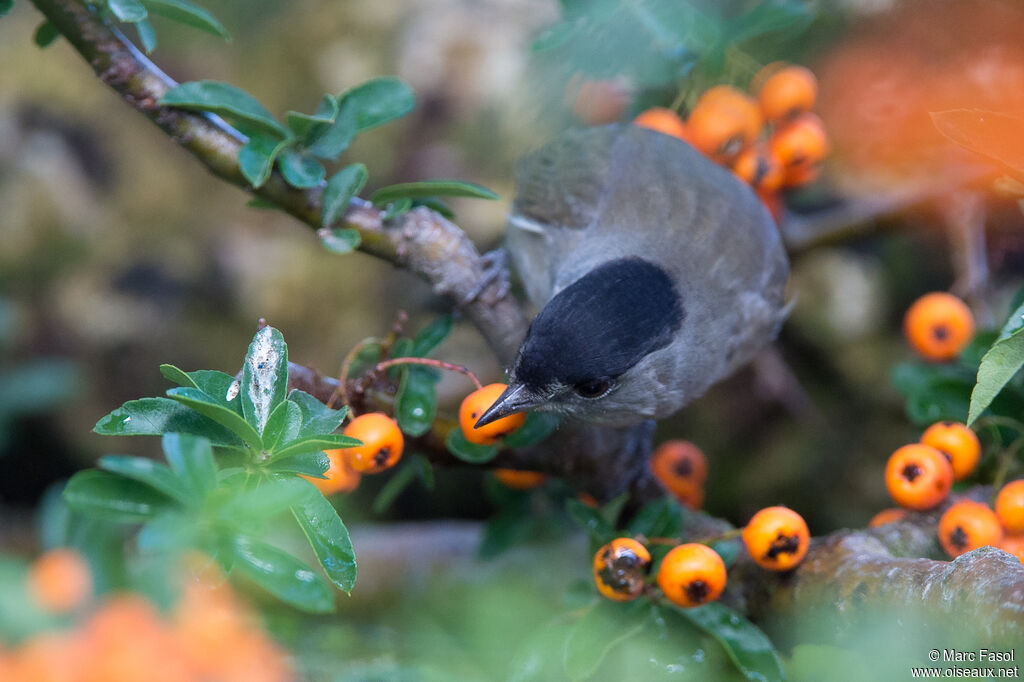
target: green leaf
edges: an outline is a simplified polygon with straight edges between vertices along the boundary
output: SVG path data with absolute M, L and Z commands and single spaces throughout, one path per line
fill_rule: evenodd
M 616 537 L 615 529 L 601 514 L 598 510 L 594 509 L 575 498 L 566 499 L 566 510 L 571 518 L 586 530 L 591 540 L 593 545 L 603 545 Z
M 0 17 L 1 17 L 9 13 L 13 7 L 13 0 L 0 0 Z
M 473 444 L 467 441 L 459 428 L 452 428 L 445 441 L 447 449 L 458 459 L 471 464 L 481 464 L 491 461 L 497 454 L 499 449 L 497 445 L 484 446 Z
M 191 503 L 195 498 L 191 491 L 186 488 L 184 482 L 176 476 L 168 466 L 147 458 L 128 456 L 108 455 L 100 458 L 98 464 L 100 468 L 147 485 L 165 495 L 185 504 Z
M 534 39 L 530 48 L 531 52 L 536 53 L 540 53 L 552 50 L 562 46 L 569 42 L 573 38 L 576 33 L 576 27 L 580 25 L 580 22 L 575 22 L 563 21 L 552 25 L 541 31 Z
M 395 220 L 410 211 L 412 207 L 412 200 L 408 198 L 402 198 L 388 203 L 384 207 L 384 211 L 381 217 L 382 221 L 386 222 Z
M 426 197 L 413 202 L 415 206 L 423 206 L 437 213 L 443 217 L 450 220 L 455 219 L 455 212 L 442 200 L 432 197 Z
M 230 523 L 251 522 L 261 523 L 277 516 L 299 503 L 309 494 L 309 483 L 295 476 L 275 475 L 271 477 L 244 478 L 240 482 L 242 490 L 227 489 L 230 496 L 218 500 L 217 516 Z
M 260 436 L 253 426 L 237 413 L 221 404 L 204 392 L 198 389 L 181 387 L 168 390 L 167 395 L 172 399 L 229 429 L 241 439 L 250 448 L 258 451 L 263 447 Z M 190 433 L 194 431 L 185 431 Z
M 309 452 L 314 452 L 324 450 L 355 447 L 363 444 L 359 440 L 339 434 L 327 434 L 323 435 L 301 437 L 285 444 L 273 452 L 273 461 Z
M 329 585 L 308 566 L 284 551 L 241 535 L 233 537 L 230 547 L 234 560 L 234 569 L 247 577 L 282 601 L 302 610 L 312 613 L 328 613 L 334 611 L 334 600 Z
M 311 115 L 295 111 L 286 112 L 286 121 L 288 126 L 296 136 L 305 143 L 310 142 L 324 132 L 335 119 L 338 113 L 338 105 L 336 99 L 326 94 L 321 100 L 315 112 Z
M 810 5 L 802 0 L 772 0 L 755 4 L 751 9 L 739 17 L 726 28 L 726 43 L 736 44 L 767 33 L 783 31 L 789 34 L 798 34 L 807 28 L 813 20 L 815 15 Z
M 270 416 L 277 406 L 286 400 L 288 373 L 288 355 L 287 346 L 280 332 L 271 326 L 266 326 L 255 334 L 246 355 L 242 371 L 240 394 L 242 409 L 245 420 L 254 426 L 261 435 Z
M 1019 330 L 1024 327 L 1024 303 L 1018 305 L 1008 317 L 1006 322 L 1000 331 L 999 335 L 996 340 L 997 342 L 1007 339 Z
M 317 186 L 325 178 L 325 170 L 322 164 L 315 159 L 291 149 L 284 152 L 279 161 L 279 165 L 282 175 L 288 184 L 299 189 L 305 189 Z
M 453 315 L 447 314 L 436 318 L 420 330 L 413 339 L 413 345 L 409 355 L 416 357 L 425 357 L 445 340 L 452 331 L 454 320 Z
M 33 36 L 33 40 L 38 47 L 45 48 L 50 45 L 62 35 L 53 24 L 48 21 L 43 21 L 37 28 Z
M 1003 388 L 1024 365 L 1024 329 L 1018 328 L 1007 336 L 1001 336 L 984 356 L 978 369 L 977 382 L 971 394 L 967 425 L 973 424 L 989 406 Z M 1007 326 L 1017 321 L 1012 318 Z
M 180 386 L 184 387 L 199 388 L 193 379 L 185 372 L 176 366 L 169 364 L 161 364 L 159 368 L 161 375 L 170 381 Z
M 318 158 L 327 159 L 335 159 L 348 148 L 358 131 L 355 112 L 352 106 L 341 103 L 332 123 L 316 130 L 317 134 L 306 141 L 308 151 Z
M 645 623 L 644 618 L 650 610 L 649 606 L 641 602 L 630 604 L 623 604 L 601 601 L 589 609 L 578 622 L 573 625 L 565 641 L 564 662 L 565 673 L 571 681 L 586 680 L 596 673 L 607 653 L 620 643 L 639 634 L 643 630 Z
M 340 170 L 329 179 L 322 195 L 321 227 L 328 228 L 341 216 L 345 213 L 351 201 L 363 188 L 367 180 L 368 175 L 366 167 L 361 163 L 354 163 Z M 358 244 L 357 240 L 349 250 L 354 249 Z
M 119 522 L 138 522 L 148 520 L 163 512 L 173 508 L 173 503 L 170 498 L 147 485 L 141 485 L 137 482 L 119 475 L 99 470 L 87 470 L 73 475 L 64 490 L 63 497 L 70 508 L 87 515 Z
M 358 230 L 350 228 L 322 228 L 317 233 L 320 238 L 323 245 L 330 251 L 334 253 L 343 255 L 354 251 L 361 243 L 361 235 Z
M 273 461 L 266 467 L 267 471 L 278 473 L 293 473 L 323 479 L 323 474 L 328 470 L 330 463 L 326 454 L 322 451 L 315 451 L 292 456 L 286 458 Z
M 246 123 L 271 135 L 275 140 L 289 137 L 289 131 L 277 121 L 269 111 L 253 97 L 241 89 L 226 83 L 209 80 L 202 80 L 179 84 L 167 92 L 159 101 L 159 105 L 209 112 Z
M 218 472 L 210 443 L 207 439 L 179 433 L 167 433 L 162 440 L 162 447 L 171 468 L 181 480 L 185 481 L 198 499 L 202 500 L 216 487 Z
M 335 509 L 327 499 L 309 483 L 304 483 L 308 489 L 307 497 L 299 504 L 292 507 L 292 511 L 322 567 L 330 580 L 340 589 L 348 593 L 354 588 L 357 575 L 356 559 L 348 531 Z
M 416 465 L 409 461 L 395 471 L 378 493 L 372 504 L 372 511 L 376 514 L 383 514 L 401 494 L 418 476 Z
M 260 196 L 255 196 L 246 202 L 246 206 L 258 210 L 275 210 L 279 207 L 273 202 Z
M 313 396 L 300 390 L 294 389 L 288 394 L 288 400 L 292 401 L 298 405 L 302 414 L 302 425 L 297 437 L 306 437 L 330 434 L 339 428 L 347 413 L 347 408 L 335 409 L 329 408 Z
M 513 449 L 531 447 L 547 439 L 561 424 L 561 418 L 555 414 L 536 412 L 528 412 L 524 425 L 518 430 L 505 438 L 503 442 L 506 447 Z
M 678 502 L 666 496 L 652 501 L 643 506 L 630 523 L 626 535 L 631 536 L 642 535 L 648 537 L 676 537 L 681 533 L 683 526 L 682 512 Z
M 272 451 L 280 444 L 290 442 L 298 437 L 302 421 L 302 412 L 300 406 L 290 400 L 286 400 L 277 407 L 268 420 L 262 436 L 264 450 Z
M 167 398 L 155 397 L 126 402 L 120 407 L 98 421 L 94 427 L 94 432 L 103 435 L 135 436 L 140 435 L 161 435 L 168 432 L 188 433 L 206 437 L 216 445 L 238 446 L 243 441 L 233 433 L 216 422 L 200 414 L 183 404 Z
M 429 431 L 437 412 L 436 384 L 437 380 L 433 372 L 426 367 L 410 366 L 403 374 L 396 396 L 395 409 L 396 420 L 402 432 L 414 437 L 421 436 Z
M 151 23 L 147 20 L 143 20 L 135 23 L 135 27 L 140 43 L 147 54 L 153 53 L 157 46 L 157 37 L 154 29 Z
M 203 8 L 185 0 L 141 0 L 151 13 L 163 16 L 173 21 L 193 27 L 224 39 L 230 39 L 230 35 L 225 28 L 213 15 Z
M 387 186 L 379 189 L 371 195 L 370 200 L 376 205 L 381 205 L 403 198 L 414 199 L 441 196 L 447 196 L 466 197 L 493 200 L 499 199 L 497 194 L 478 184 L 457 180 L 443 179 L 439 180 L 403 183 Z
M 921 363 L 900 363 L 893 368 L 891 377 L 894 385 L 906 398 L 905 407 L 909 418 L 914 424 L 925 425 L 941 420 L 964 421 L 968 411 L 971 391 L 973 384 L 971 371 L 955 365 L 936 365 Z
M 477 553 L 481 559 L 493 559 L 513 547 L 528 540 L 536 535 L 537 525 L 536 521 L 530 514 L 526 495 L 517 494 L 488 520 L 484 528 L 484 535 Z
M 378 77 L 365 82 L 340 95 L 338 99 L 341 106 L 350 108 L 354 113 L 356 125 L 359 131 L 370 129 L 406 115 L 415 108 L 415 94 L 405 82 L 393 77 Z
M 237 398 L 228 401 L 228 393 L 236 378 L 221 371 L 209 370 L 199 370 L 187 373 L 172 365 L 166 364 L 160 366 L 161 375 L 180 386 L 198 388 L 220 404 L 242 414 L 241 403 Z
M 238 159 L 241 172 L 254 188 L 262 187 L 269 178 L 272 171 L 274 162 L 278 155 L 288 144 L 288 139 L 258 133 L 251 136 L 248 142 L 240 149 Z
M 107 0 L 107 5 L 110 10 L 120 21 L 132 23 L 144 20 L 147 16 L 147 9 L 137 0 Z
M 674 607 L 675 611 L 714 638 L 721 644 L 729 657 L 748 680 L 755 680 L 763 682 L 780 682 L 785 679 L 777 652 L 768 637 L 756 626 L 728 607 L 718 602 L 713 602 L 699 607 L 687 609 Z

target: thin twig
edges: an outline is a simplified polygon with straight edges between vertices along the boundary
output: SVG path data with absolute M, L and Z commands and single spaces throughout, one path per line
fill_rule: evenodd
M 438 369 L 457 372 L 466 375 L 474 384 L 478 390 L 482 388 L 482 384 L 473 372 L 464 366 L 429 358 L 407 357 L 401 357 L 388 360 L 377 364 L 372 371 L 376 374 L 383 371 L 390 367 L 408 364 L 413 364 L 433 367 Z

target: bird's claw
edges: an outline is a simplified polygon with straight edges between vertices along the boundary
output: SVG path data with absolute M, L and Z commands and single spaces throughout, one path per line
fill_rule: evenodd
M 510 284 L 508 266 L 509 259 L 508 254 L 504 249 L 498 248 L 482 255 L 483 273 L 478 283 L 460 302 L 461 306 L 469 305 L 479 298 L 488 288 L 497 283 L 496 299 L 504 298 L 510 292 Z

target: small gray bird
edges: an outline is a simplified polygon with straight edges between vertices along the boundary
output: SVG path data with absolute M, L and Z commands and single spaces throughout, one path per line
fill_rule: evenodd
M 755 352 L 774 338 L 787 312 L 783 297 L 789 265 L 772 217 L 748 186 L 680 140 L 631 124 L 571 131 L 523 159 L 517 169 L 517 194 L 508 223 L 507 246 L 530 300 L 540 308 L 512 366 L 508 388 L 477 422 L 479 427 L 511 413 L 536 409 L 612 426 L 625 426 L 670 415 L 751 359 Z

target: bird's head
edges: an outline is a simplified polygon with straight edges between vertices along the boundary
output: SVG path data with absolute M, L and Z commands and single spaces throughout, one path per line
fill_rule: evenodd
M 640 258 L 621 258 L 600 264 L 556 294 L 534 319 L 513 366 L 508 388 L 477 422 L 478 427 L 513 413 L 534 409 L 559 413 L 583 420 L 622 427 L 662 415 L 660 406 L 668 402 L 659 392 L 666 390 L 657 380 L 658 362 L 651 357 L 672 343 L 682 324 L 685 309 L 670 276 L 661 268 Z

